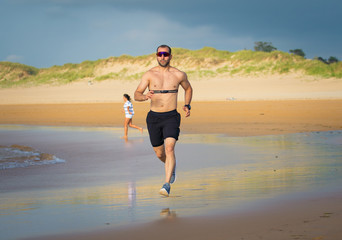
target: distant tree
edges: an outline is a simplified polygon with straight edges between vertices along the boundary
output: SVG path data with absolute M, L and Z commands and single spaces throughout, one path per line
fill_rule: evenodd
M 295 49 L 293 50 L 289 50 L 289 52 L 299 56 L 305 57 L 305 54 L 302 49 Z
M 327 60 L 321 57 L 316 57 L 313 59 L 318 60 L 326 64 L 328 64 Z
M 274 47 L 271 42 L 265 42 L 257 41 L 259 42 L 255 42 L 254 50 L 256 51 L 271 52 L 275 50 L 276 50 L 278 49 Z
M 335 63 L 340 61 L 335 57 L 331 56 L 331 58 L 330 56 L 328 60 L 327 60 L 321 57 L 316 57 L 313 59 L 318 60 L 326 64 L 330 64 Z
M 339 61 L 336 57 L 330 56 L 328 60 L 328 62 L 329 64 L 339 62 Z

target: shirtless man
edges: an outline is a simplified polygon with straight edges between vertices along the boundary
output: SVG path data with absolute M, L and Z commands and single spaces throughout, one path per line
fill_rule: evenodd
M 185 112 L 185 117 L 189 117 L 191 108 L 190 104 L 192 97 L 192 88 L 185 73 L 169 65 L 172 58 L 170 46 L 162 45 L 157 48 L 157 60 L 159 65 L 151 69 L 144 74 L 141 81 L 136 90 L 134 95 L 135 101 L 145 101 L 149 99 L 151 100 L 150 109 L 146 119 L 150 140 L 157 157 L 165 164 L 165 183 L 160 190 L 160 195 L 169 196 L 171 187 L 169 185 L 175 181 L 176 160 L 175 157 L 175 145 L 179 135 L 180 129 L 179 130 L 181 117 L 177 110 L 177 101 L 179 84 L 185 90 L 185 105 L 182 107 Z M 144 95 L 144 91 L 148 88 L 148 92 Z

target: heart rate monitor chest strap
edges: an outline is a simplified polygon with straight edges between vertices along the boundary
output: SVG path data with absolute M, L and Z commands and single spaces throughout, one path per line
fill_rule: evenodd
M 155 93 L 160 93 L 162 94 L 167 93 L 177 93 L 178 91 L 178 89 L 174 89 L 176 90 L 151 90 Z

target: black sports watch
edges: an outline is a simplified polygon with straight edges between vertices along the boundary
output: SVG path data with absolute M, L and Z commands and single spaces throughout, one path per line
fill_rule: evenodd
M 189 104 L 183 106 L 186 107 L 190 110 L 191 110 L 191 105 Z

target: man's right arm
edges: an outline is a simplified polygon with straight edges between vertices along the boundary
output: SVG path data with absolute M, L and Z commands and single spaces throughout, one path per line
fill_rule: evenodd
M 148 75 L 146 72 L 143 76 L 141 81 L 136 90 L 134 94 L 134 97 L 135 101 L 145 101 L 151 98 L 153 93 L 154 92 L 149 91 L 145 96 L 144 93 L 149 84 Z

